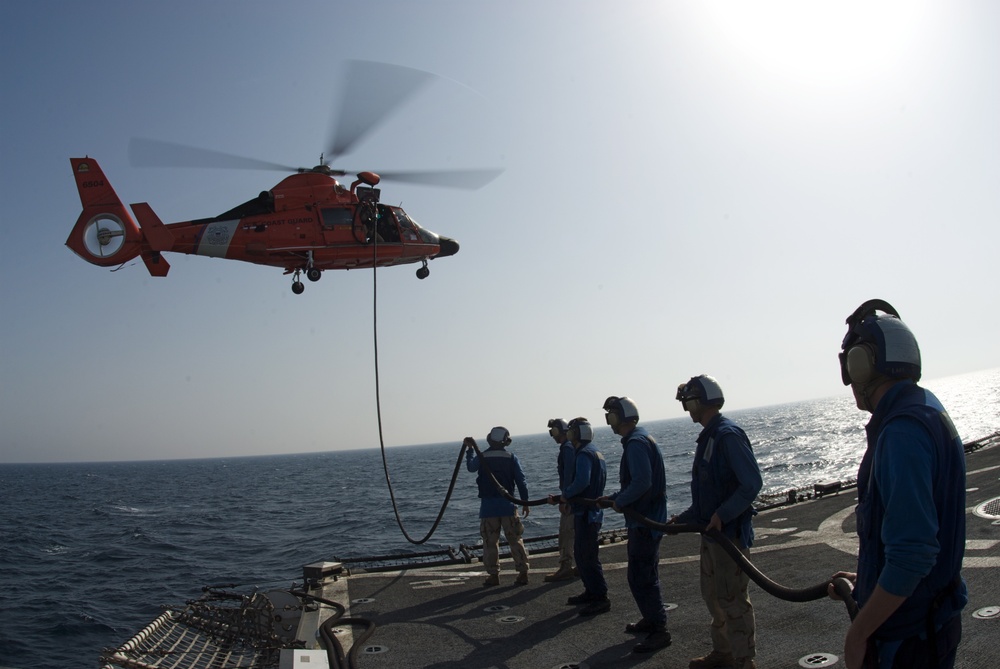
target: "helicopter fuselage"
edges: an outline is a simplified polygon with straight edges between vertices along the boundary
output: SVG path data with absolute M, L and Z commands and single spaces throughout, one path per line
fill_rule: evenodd
M 302 271 L 313 281 L 320 279 L 321 271 L 397 265 L 422 262 L 418 277 L 427 277 L 427 260 L 458 253 L 458 242 L 421 228 L 402 208 L 379 204 L 378 175 L 364 173 L 347 189 L 331 175 L 320 171 L 308 171 L 286 177 L 272 189 L 216 217 L 168 224 L 162 223 L 147 203 L 131 204 L 138 226 L 133 220 L 94 159 L 71 159 L 84 208 L 66 244 L 86 261 L 102 266 L 116 266 L 140 255 L 153 276 L 166 276 L 169 267 L 161 254 L 171 252 L 227 259 L 283 268 L 286 274 L 295 273 L 294 291 L 303 292 L 297 276 Z

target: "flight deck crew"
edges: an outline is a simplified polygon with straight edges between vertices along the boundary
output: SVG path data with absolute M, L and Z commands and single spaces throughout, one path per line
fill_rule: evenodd
M 621 438 L 623 449 L 619 472 L 620 490 L 604 499 L 612 501 L 614 510 L 620 512 L 627 508 L 646 518 L 665 524 L 667 512 L 665 472 L 662 454 L 657 444 L 644 428 L 638 426 L 639 415 L 636 405 L 630 398 L 611 396 L 605 401 L 606 421 Z M 658 552 L 662 533 L 626 516 L 628 565 L 627 574 L 630 590 L 642 616 L 640 621 L 626 625 L 625 631 L 629 633 L 646 633 L 648 637 L 633 648 L 634 652 L 642 653 L 655 651 L 670 645 L 671 639 L 666 627 L 667 619 L 658 576 Z
M 752 503 L 762 488 L 760 471 L 748 438 L 740 427 L 719 412 L 725 401 L 721 387 L 713 377 L 700 374 L 679 386 L 676 397 L 693 420 L 703 428 L 697 439 L 691 483 L 692 504 L 688 509 L 672 518 L 670 522 L 691 523 L 720 531 L 734 543 L 747 556 L 753 539 L 752 517 L 754 513 Z M 731 556 L 714 540 L 702 534 L 700 556 L 700 590 L 712 617 L 711 634 L 713 649 L 708 655 L 691 659 L 689 669 L 714 669 L 720 667 L 751 669 L 755 667 L 755 618 L 748 592 L 749 578 Z
M 556 571 L 543 577 L 546 582 L 555 582 L 574 578 L 574 513 L 564 501 L 560 502 L 559 496 L 549 495 L 549 504 L 559 504 L 560 520 L 558 536 L 559 558 L 559 565 Z M 549 433 L 558 446 L 557 467 L 560 493 L 564 496 L 566 487 L 572 481 L 574 473 L 575 450 L 567 435 L 569 424 L 564 419 L 552 419 L 548 421 Z
M 580 597 L 585 603 L 580 611 L 580 615 L 593 615 L 607 610 L 611 607 L 607 594 L 608 589 L 599 555 L 599 535 L 603 521 L 603 508 L 592 504 L 588 505 L 577 501 L 571 503 L 571 511 L 574 522 L 574 553 L 579 573 L 585 589 Z M 568 437 L 575 451 L 574 468 L 569 481 L 563 490 L 560 500 L 564 505 L 574 498 L 595 500 L 603 496 L 606 479 L 606 464 L 603 456 L 592 443 L 593 429 L 587 418 L 577 417 L 568 423 Z
M 516 487 L 522 501 L 528 499 L 528 493 L 525 476 L 516 456 L 504 449 L 512 442 L 506 427 L 493 427 L 487 437 L 488 449 L 482 452 L 482 457 L 477 456 L 473 446 L 477 445 L 473 438 L 467 436 L 462 443 L 469 447 L 466 452 L 467 468 L 469 472 L 478 472 L 477 480 L 480 502 L 480 531 L 483 543 L 483 562 L 488 576 L 484 582 L 485 587 L 499 585 L 499 537 L 502 530 L 507 541 L 518 574 L 515 585 L 527 585 L 529 564 L 523 541 L 524 528 L 517 511 L 516 505 L 504 498 L 493 482 L 493 477 L 508 491 Z M 529 506 L 523 506 L 523 514 L 527 518 Z
M 857 573 L 837 573 L 854 582 L 853 597 L 861 608 L 847 632 L 844 651 L 847 668 L 874 667 L 950 669 L 954 664 L 961 633 L 961 611 L 968 601 L 967 587 L 960 574 L 965 546 L 965 461 L 963 444 L 945 408 L 931 392 L 920 387 L 921 361 L 917 340 L 892 306 L 881 300 L 868 300 L 851 314 L 839 356 L 843 384 L 851 386 L 858 408 L 873 415 L 866 426 L 867 446 L 859 467 L 856 520 L 859 542 Z

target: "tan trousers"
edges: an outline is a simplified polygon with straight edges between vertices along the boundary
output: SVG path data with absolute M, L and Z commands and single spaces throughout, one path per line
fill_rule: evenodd
M 700 560 L 701 574 L 700 581 L 702 596 L 712 616 L 711 635 L 714 650 L 724 653 L 731 653 L 737 659 L 755 657 L 755 621 L 753 609 L 748 593 L 749 578 L 723 548 L 702 538 Z M 741 548 L 745 555 L 750 554 L 747 548 Z
M 560 504 L 560 519 L 558 539 L 560 569 L 565 568 L 572 568 L 574 561 L 574 517 L 568 505 Z
M 529 567 L 527 555 L 522 538 L 525 529 L 516 510 L 515 515 L 511 516 L 481 518 L 480 530 L 483 543 L 483 563 L 488 574 L 493 575 L 499 574 L 499 542 L 501 529 L 506 538 L 515 567 L 518 572 L 526 572 Z

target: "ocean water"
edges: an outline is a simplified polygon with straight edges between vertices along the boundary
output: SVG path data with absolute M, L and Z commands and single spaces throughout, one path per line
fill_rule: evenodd
M 301 577 L 301 566 L 319 560 L 473 544 L 479 539 L 475 478 L 462 467 L 454 495 L 434 536 L 420 548 L 406 543 L 393 514 L 378 449 L 326 453 L 178 461 L 0 466 L 0 667 L 59 669 L 96 666 L 101 648 L 121 644 L 163 611 L 163 607 L 199 597 L 202 585 L 233 584 L 284 587 Z M 763 473 L 765 492 L 778 492 L 820 481 L 853 479 L 864 447 L 863 426 L 868 415 L 855 409 L 848 390 L 838 397 L 725 413 L 742 425 L 750 437 Z M 454 443 L 391 448 L 385 454 L 404 525 L 413 538 L 423 538 L 438 514 L 458 457 L 460 437 Z M 976 439 L 1000 430 L 1000 368 L 923 383 L 943 400 L 964 439 Z M 681 511 L 689 503 L 688 476 L 699 427 L 686 418 L 644 423 L 661 445 L 666 462 L 670 513 Z M 525 468 L 532 500 L 556 491 L 555 446 L 547 434 L 515 437 L 511 448 Z M 558 526 L 554 507 L 534 507 L 525 522 L 528 537 L 555 534 Z M 599 428 L 595 440 L 609 463 L 609 484 L 616 482 L 622 446 L 608 428 Z M 622 527 L 621 515 L 608 513 L 605 528 Z

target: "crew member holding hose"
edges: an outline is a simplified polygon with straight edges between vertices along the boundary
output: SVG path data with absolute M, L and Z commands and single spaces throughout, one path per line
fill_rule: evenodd
M 917 385 L 922 372 L 918 342 L 892 306 L 881 300 L 868 300 L 847 318 L 848 330 L 839 353 L 843 384 L 851 386 L 858 408 L 873 414 L 866 428 L 868 445 L 859 467 L 857 525 L 860 544 L 857 573 L 837 573 L 854 582 L 854 597 L 861 608 L 849 629 L 844 643 L 847 669 L 865 667 L 952 668 L 961 634 L 961 611 L 968 600 L 966 585 L 960 574 L 965 545 L 965 461 L 962 441 L 941 402 L 930 392 Z
M 612 501 L 614 510 L 622 513 L 627 509 L 641 517 L 664 525 L 667 515 L 665 471 L 662 454 L 657 444 L 643 427 L 638 427 L 639 416 L 637 406 L 629 397 L 610 396 L 605 400 L 606 421 L 621 438 L 623 450 L 619 471 L 620 490 L 609 496 L 601 497 L 599 501 Z M 634 652 L 643 653 L 655 651 L 670 645 L 671 637 L 666 628 L 667 617 L 663 602 L 658 573 L 659 545 L 664 532 L 650 527 L 626 513 L 627 543 L 627 578 L 632 595 L 642 616 L 640 621 L 626 625 L 625 631 L 629 633 L 647 633 L 647 638 L 633 648 Z
M 574 556 L 585 591 L 577 598 L 585 602 L 579 615 L 592 615 L 606 611 L 610 608 L 607 586 L 599 556 L 599 535 L 603 522 L 603 509 L 599 506 L 578 501 L 582 499 L 597 499 L 603 495 L 606 481 L 606 464 L 603 456 L 592 443 L 593 429 L 587 418 L 579 417 L 571 420 L 567 427 L 567 436 L 575 450 L 573 471 L 563 487 L 558 501 L 562 504 L 569 505 L 574 523 Z
M 753 537 L 752 518 L 754 513 L 752 503 L 762 488 L 761 474 L 748 438 L 740 427 L 720 413 L 724 400 L 722 389 L 712 376 L 699 375 L 680 385 L 676 397 L 694 421 L 704 427 L 697 439 L 691 483 L 692 506 L 680 514 L 671 518 L 671 522 L 705 525 L 706 531 L 717 530 L 732 541 L 741 553 L 748 556 Z M 711 635 L 713 650 L 708 655 L 691 659 L 689 669 L 713 669 L 720 667 L 751 669 L 755 667 L 755 618 L 748 592 L 749 577 L 718 542 L 702 533 L 700 557 L 700 579 L 702 596 L 712 616 Z
M 524 528 L 515 505 L 507 500 L 494 482 L 494 478 L 507 490 L 517 487 L 521 499 L 527 499 L 528 493 L 525 476 L 516 456 L 504 449 L 512 442 L 507 428 L 498 426 L 493 428 L 487 437 L 489 448 L 478 456 L 475 440 L 467 436 L 462 443 L 469 448 L 466 452 L 466 465 L 469 472 L 478 472 L 477 480 L 480 500 L 480 530 L 483 543 L 483 563 L 488 575 L 483 586 L 487 587 L 499 585 L 499 537 L 502 530 L 507 540 L 513 561 L 518 572 L 514 585 L 526 585 L 528 581 L 529 562 L 523 541 Z M 529 514 L 529 506 L 523 506 L 524 517 Z
M 560 502 L 559 496 L 550 496 L 549 503 L 554 505 L 558 504 L 560 519 L 558 538 L 559 554 L 559 565 L 556 571 L 545 576 L 545 583 L 574 579 L 574 514 L 568 503 Z M 575 450 L 567 435 L 568 423 L 562 419 L 550 419 L 548 423 L 549 433 L 558 446 L 557 467 L 560 491 L 564 491 L 573 479 L 575 468 Z

